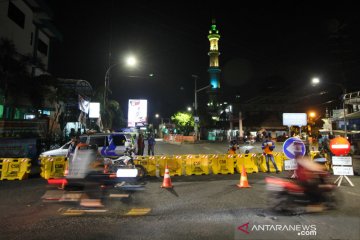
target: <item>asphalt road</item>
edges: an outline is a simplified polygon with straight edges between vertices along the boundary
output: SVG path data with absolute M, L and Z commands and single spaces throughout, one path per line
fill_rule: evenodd
M 185 176 L 171 178 L 174 188 L 170 190 L 160 188 L 163 179 L 149 178 L 144 182 L 143 190 L 139 191 L 112 190 L 108 193 L 127 193 L 130 197 L 118 198 L 107 198 L 105 212 L 86 212 L 76 203 L 43 202 L 41 198 L 49 189 L 45 180 L 34 176 L 29 179 L 21 181 L 0 181 L 0 225 L 0 239 L 182 239 L 360 239 L 360 210 L 359 206 L 360 188 L 360 178 L 356 176 L 350 177 L 356 187 L 350 187 L 346 182 L 338 189 L 343 199 L 343 204 L 336 210 L 319 213 L 315 213 L 290 216 L 273 212 L 268 207 L 264 179 L 267 174 L 263 173 L 248 174 L 248 181 L 252 187 L 248 189 L 240 189 L 235 186 L 240 180 L 239 174 L 229 175 Z M 171 145 L 159 142 L 156 147 L 157 154 L 216 153 L 226 151 L 227 144 L 195 144 Z M 313 227 L 316 231 L 291 231 L 283 228 L 291 226 L 301 228 Z M 288 177 L 288 173 L 284 172 L 276 176 Z M 298 233 L 309 234 L 317 234 L 310 236 L 302 236 Z M 271 229 L 262 231 L 259 227 Z

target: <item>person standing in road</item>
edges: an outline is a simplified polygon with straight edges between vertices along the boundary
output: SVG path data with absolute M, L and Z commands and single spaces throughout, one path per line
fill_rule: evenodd
M 267 170 L 268 174 L 270 171 L 269 161 L 270 159 L 272 163 L 276 170 L 276 174 L 277 173 L 281 172 L 279 171 L 274 159 L 273 152 L 274 147 L 275 149 L 275 143 L 272 141 L 271 140 L 269 136 L 266 136 L 265 140 L 262 144 L 263 154 L 265 155 Z
M 70 161 L 71 161 L 75 151 L 76 147 L 79 142 L 79 139 L 75 136 L 71 138 L 71 142 L 69 146 L 68 151 L 66 156 L 69 160 Z
M 148 154 L 150 157 L 150 152 L 153 157 L 154 155 L 154 149 L 156 142 L 154 137 L 152 133 L 148 138 Z
M 238 148 L 238 144 L 237 141 L 233 140 L 231 141 L 230 142 L 230 146 L 228 150 L 228 154 L 235 154 L 238 152 L 236 152 Z
M 139 134 L 139 136 L 137 142 L 138 151 L 138 155 L 143 156 L 144 152 L 145 144 L 143 134 Z

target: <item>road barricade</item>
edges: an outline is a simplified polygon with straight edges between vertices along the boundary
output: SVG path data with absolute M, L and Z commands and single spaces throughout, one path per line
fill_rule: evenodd
M 320 154 L 320 151 L 310 151 L 310 157 L 312 161 L 315 161 L 315 159 L 322 158 L 323 158 L 327 161 L 323 162 L 321 162 L 321 163 L 317 161 L 320 164 L 324 165 L 325 167 L 328 171 L 332 168 L 331 163 L 331 158 L 327 155 L 329 154 L 323 153 L 325 154 Z
M 160 173 L 161 176 L 164 176 L 165 170 L 166 165 L 167 165 L 170 173 L 170 176 L 181 176 L 182 174 L 183 169 L 182 164 L 182 159 L 177 158 L 173 158 L 175 157 L 168 155 L 170 156 L 156 156 L 156 158 L 158 162 Z
M 252 153 L 247 154 L 237 154 L 236 157 L 236 171 L 240 174 L 242 170 L 242 166 L 245 166 L 246 172 L 249 173 L 257 173 L 259 170 L 257 164 L 257 155 L 254 153 Z
M 1 166 L 0 172 L 0 176 L 1 174 L 0 180 L 22 180 L 27 178 L 29 173 L 30 173 L 31 163 L 31 159 L 29 158 L 1 158 L 0 161 L 0 168 Z
M 211 166 L 213 174 L 234 174 L 234 160 L 233 156 L 229 157 L 228 158 L 228 154 L 223 154 L 219 155 L 215 155 L 212 159 L 212 163 Z
M 188 155 L 186 159 L 185 158 L 185 163 L 186 175 L 208 175 L 209 173 L 209 163 L 207 155 Z
M 150 176 L 156 176 L 157 162 L 157 158 L 154 156 L 136 156 L 134 160 L 134 163 L 137 164 L 142 165 L 146 170 L 147 175 Z
M 68 159 L 64 156 L 57 156 L 53 157 L 45 157 L 40 159 L 41 173 L 39 175 L 45 179 L 58 178 L 60 178 L 64 176 L 64 172 L 66 168 L 67 160 Z
M 283 152 L 273 152 L 274 159 L 276 164 L 279 171 L 282 171 L 283 169 L 285 156 Z M 264 155 L 262 154 L 260 158 L 260 164 L 259 166 L 261 171 L 263 172 L 267 172 L 266 160 Z M 270 172 L 276 172 L 276 170 L 271 161 L 270 159 L 269 162 Z

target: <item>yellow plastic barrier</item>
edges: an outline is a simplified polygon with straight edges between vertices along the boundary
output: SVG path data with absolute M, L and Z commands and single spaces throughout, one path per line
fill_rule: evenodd
M 174 158 L 173 156 L 156 156 L 158 163 L 160 172 L 160 176 L 164 176 L 165 171 L 165 167 L 167 164 L 170 174 L 170 176 L 181 176 L 182 174 L 182 160 L 178 158 Z
M 207 155 L 188 155 L 186 160 L 186 165 L 185 167 L 186 171 L 186 175 L 208 175 L 209 173 L 209 163 Z
M 253 153 L 248 153 L 250 154 L 240 154 L 236 155 L 236 169 L 238 173 L 241 173 L 242 169 L 242 166 L 245 166 L 246 172 L 249 173 L 257 173 L 259 170 L 257 164 L 257 154 Z
M 156 176 L 157 160 L 158 159 L 154 156 L 136 156 L 135 160 L 134 158 L 134 163 L 137 164 L 142 165 L 146 170 L 148 176 Z
M 331 163 L 330 156 L 329 158 L 328 154 L 324 153 L 323 156 L 325 159 L 326 157 L 326 163 L 325 161 L 324 165 L 328 171 L 329 170 L 332 168 Z M 314 160 L 315 156 L 321 153 L 318 151 L 310 151 L 310 156 L 311 160 Z
M 27 158 L 2 158 L 1 160 L 0 158 L 1 166 L 1 175 L 0 180 L 22 180 L 27 178 L 30 171 L 31 163 L 31 159 Z
M 285 157 L 284 153 L 280 152 L 273 152 L 274 159 L 276 164 L 279 171 L 282 171 L 283 169 L 284 161 Z M 267 172 L 266 160 L 264 155 L 261 155 L 260 158 L 260 164 L 259 166 L 261 171 L 263 172 Z M 276 172 L 276 170 L 273 165 L 271 161 L 269 161 L 270 172 Z
M 234 160 L 233 156 L 228 157 L 228 154 L 224 154 L 220 155 L 217 155 L 212 158 L 212 172 L 215 174 L 234 174 Z
M 54 157 L 46 157 L 41 159 L 41 171 L 40 175 L 45 179 L 55 178 L 59 178 L 64 176 L 64 172 L 66 168 L 67 160 L 68 159 L 64 156 L 58 156 Z

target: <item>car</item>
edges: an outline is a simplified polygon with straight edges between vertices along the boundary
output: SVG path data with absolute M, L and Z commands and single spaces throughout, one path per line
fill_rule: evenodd
M 41 153 L 40 156 L 41 157 L 47 157 L 62 156 L 66 156 L 68 151 L 68 149 L 71 143 L 71 141 L 69 141 L 59 148 L 51 150 L 46 151 Z
M 127 148 L 134 148 L 133 139 L 131 135 L 132 134 L 112 132 L 114 133 L 98 133 L 85 135 L 81 135 L 80 137 L 80 141 L 81 143 L 85 143 L 91 145 L 97 145 L 98 147 L 99 152 L 104 156 L 119 156 L 124 154 Z
M 85 143 L 91 145 L 97 145 L 100 153 L 105 156 L 116 156 L 123 155 L 127 147 L 128 148 L 133 148 L 134 146 L 133 140 L 131 135 L 126 133 L 118 133 L 100 133 L 81 135 L 80 138 L 80 142 Z M 41 157 L 66 156 L 68 152 L 68 149 L 70 145 L 71 141 L 70 141 L 65 144 L 59 148 L 47 151 L 40 154 L 40 158 Z

